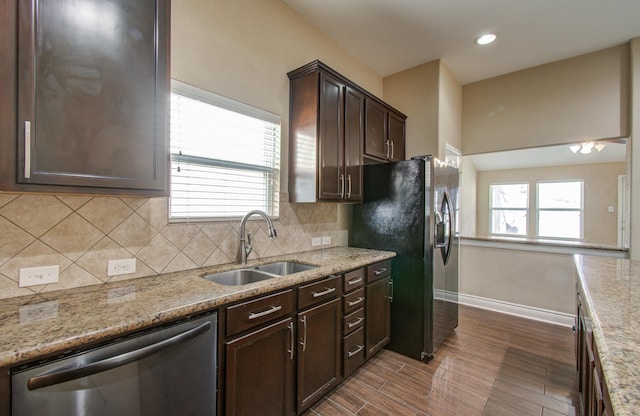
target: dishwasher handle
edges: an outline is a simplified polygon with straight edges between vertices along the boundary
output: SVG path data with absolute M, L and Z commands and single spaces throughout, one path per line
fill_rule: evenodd
M 144 358 L 149 356 L 164 349 L 196 337 L 210 330 L 211 326 L 211 322 L 205 322 L 198 326 L 158 342 L 111 357 L 93 362 L 88 363 L 79 367 L 63 368 L 54 369 L 30 378 L 27 383 L 28 390 L 34 390 L 58 384 L 110 370 Z

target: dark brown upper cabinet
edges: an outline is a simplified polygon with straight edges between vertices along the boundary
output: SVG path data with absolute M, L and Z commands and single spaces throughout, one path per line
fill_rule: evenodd
M 0 150 L 0 189 L 10 191 L 94 193 L 151 196 L 168 195 L 169 38 L 170 4 L 169 0 L 115 0 L 111 1 L 87 0 L 80 3 L 70 0 L 40 0 L 24 1 L 8 0 L 0 8 L 1 30 L 2 35 L 0 73 L 4 85 L 9 85 L 0 102 L 1 123 Z
M 364 151 L 365 155 L 374 159 L 388 161 L 400 161 L 405 159 L 405 123 L 406 117 L 385 105 L 374 99 L 368 98 L 366 101 L 366 114 L 365 123 L 366 127 Z
M 389 138 L 389 112 L 395 114 L 402 123 L 402 142 L 396 149 L 400 148 L 401 159 L 396 158 L 392 160 L 404 160 L 404 122 L 405 116 L 378 100 L 361 88 L 319 61 L 315 61 L 288 73 L 290 80 L 289 177 L 289 201 L 296 202 L 335 201 L 340 202 L 362 202 L 362 172 L 363 158 L 367 156 L 366 105 L 370 100 L 376 100 L 383 109 L 384 124 L 383 141 Z M 391 160 L 382 153 L 374 158 L 376 162 Z M 394 118 L 394 134 L 399 131 Z

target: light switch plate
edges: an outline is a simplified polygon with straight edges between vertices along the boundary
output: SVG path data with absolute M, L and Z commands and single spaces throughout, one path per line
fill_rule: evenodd
M 313 247 L 320 246 L 322 244 L 322 240 L 321 237 L 313 237 L 312 240 L 312 245 Z
M 132 259 L 109 260 L 108 265 L 107 276 L 113 276 L 118 275 L 131 274 L 136 272 L 136 258 L 130 258 Z
M 322 245 L 330 245 L 331 243 L 331 236 L 323 236 L 322 239 Z
M 49 266 L 26 268 L 20 269 L 19 276 L 19 287 L 25 287 L 29 286 L 56 283 L 59 281 L 59 265 Z

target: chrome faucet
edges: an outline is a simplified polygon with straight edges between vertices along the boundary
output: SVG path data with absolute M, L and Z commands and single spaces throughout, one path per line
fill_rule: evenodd
M 251 233 L 246 234 L 246 223 L 249 218 L 254 215 L 260 215 L 267 221 L 269 238 L 272 239 L 277 237 L 277 234 L 270 217 L 264 212 L 260 210 L 252 210 L 244 215 L 240 224 L 240 241 L 237 260 L 239 264 L 246 264 L 247 258 L 252 251 L 251 238 Z

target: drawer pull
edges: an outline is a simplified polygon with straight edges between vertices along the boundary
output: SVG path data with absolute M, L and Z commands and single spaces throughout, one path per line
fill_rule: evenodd
M 248 319 L 251 320 L 266 316 L 281 310 L 283 306 L 273 306 L 269 309 L 261 312 L 255 313 L 250 313 Z
M 359 317 L 356 321 L 348 323 L 348 328 L 351 328 L 360 324 L 364 319 L 363 317 Z
M 347 352 L 348 358 L 351 358 L 363 350 L 364 346 L 362 345 L 357 345 L 357 348 L 353 351 L 349 351 Z
M 382 274 L 388 271 L 387 270 L 386 268 L 382 268 L 373 272 L 377 276 Z
M 359 297 L 357 300 L 353 301 L 348 301 L 348 306 L 351 307 L 360 303 L 364 300 L 364 297 Z
M 362 282 L 362 277 L 359 277 L 348 281 L 347 282 L 349 286 L 352 285 L 357 284 Z
M 328 288 L 325 290 L 321 292 L 313 292 L 313 298 L 316 298 L 321 297 L 336 291 L 336 288 L 334 287 L 332 288 Z

